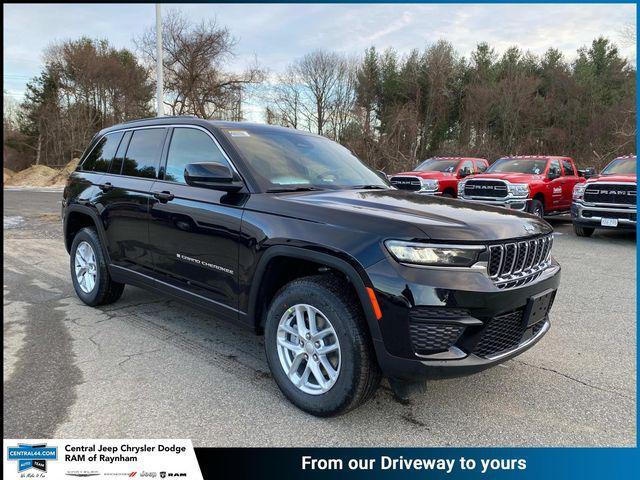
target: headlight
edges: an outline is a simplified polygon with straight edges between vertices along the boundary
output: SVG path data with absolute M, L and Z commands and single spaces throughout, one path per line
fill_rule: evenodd
M 573 200 L 579 200 L 583 199 L 584 195 L 584 192 L 586 188 L 586 184 L 582 183 L 581 183 L 574 185 L 573 192 Z
M 425 191 L 436 191 L 438 190 L 439 184 L 438 180 L 434 179 L 421 179 L 422 190 Z
M 440 266 L 468 267 L 476 263 L 479 253 L 486 248 L 483 246 L 462 246 L 432 245 L 394 240 L 389 240 L 384 243 L 389 251 L 398 262 L 421 265 Z
M 528 197 L 529 193 L 529 188 L 527 184 L 508 184 L 508 191 L 512 196 L 519 197 Z

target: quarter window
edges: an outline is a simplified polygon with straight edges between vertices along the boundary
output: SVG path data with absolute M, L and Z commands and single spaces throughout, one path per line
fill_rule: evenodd
M 82 164 L 82 170 L 90 172 L 108 172 L 110 164 L 115 154 L 122 137 L 122 133 L 113 133 L 105 136 L 99 140 L 97 144 Z
M 184 177 L 184 170 L 187 164 L 194 163 L 219 163 L 229 166 L 228 162 L 214 141 L 205 133 L 199 130 L 191 128 L 175 128 L 172 136 L 167 158 L 167 162 L 164 175 L 164 180 L 181 183 L 186 183 Z
M 148 178 L 155 178 L 163 146 L 166 130 L 163 128 L 154 128 L 152 129 L 143 129 L 134 131 L 125 156 L 122 173 L 123 175 Z

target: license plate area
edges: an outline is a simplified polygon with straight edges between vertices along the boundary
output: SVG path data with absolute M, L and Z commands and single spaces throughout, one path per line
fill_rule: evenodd
M 616 218 L 601 218 L 601 226 L 612 227 L 617 227 L 618 225 L 618 219 Z
M 553 303 L 556 294 L 556 290 L 551 289 L 531 297 L 528 302 L 525 311 L 525 318 L 527 327 L 535 324 L 545 319 Z

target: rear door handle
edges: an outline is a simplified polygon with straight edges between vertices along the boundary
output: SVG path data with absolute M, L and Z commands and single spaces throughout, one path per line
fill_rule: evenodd
M 113 185 L 111 183 L 107 182 L 104 184 L 99 185 L 99 188 L 104 192 L 106 192 L 112 189 L 113 189 Z
M 165 203 L 174 199 L 174 195 L 167 191 L 163 191 L 161 192 L 153 192 L 153 196 L 157 199 L 162 203 Z

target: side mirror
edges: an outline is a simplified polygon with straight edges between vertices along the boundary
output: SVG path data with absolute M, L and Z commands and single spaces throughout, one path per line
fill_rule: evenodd
M 552 180 L 560 177 L 560 172 L 554 170 L 550 170 L 547 175 L 548 180 Z
M 591 167 L 587 167 L 589 168 L 582 169 L 578 169 L 578 175 L 586 179 L 590 178 L 596 175 L 596 173 L 595 168 Z
M 228 166 L 217 163 L 194 163 L 186 165 L 184 172 L 184 177 L 187 184 L 191 186 L 231 192 L 236 192 L 242 189 L 244 185 L 238 177 Z
M 385 172 L 381 170 L 376 170 L 376 172 L 380 178 L 381 178 L 386 181 L 390 180 L 389 179 L 389 178 Z

